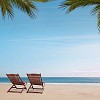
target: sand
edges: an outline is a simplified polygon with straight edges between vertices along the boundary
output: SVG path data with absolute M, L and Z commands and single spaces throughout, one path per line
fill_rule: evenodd
M 92 84 L 91 85 L 83 84 L 46 84 L 45 86 L 45 90 L 44 88 L 43 94 L 33 93 L 26 93 L 26 90 L 25 90 L 21 93 L 7 93 L 7 90 L 10 88 L 11 84 L 0 84 L 0 100 L 100 100 L 100 85 L 96 85 Z M 29 87 L 29 85 L 26 86 Z

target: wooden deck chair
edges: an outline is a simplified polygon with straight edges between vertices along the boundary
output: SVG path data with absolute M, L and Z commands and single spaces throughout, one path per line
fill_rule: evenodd
M 42 81 L 42 79 L 41 74 L 27 74 L 30 84 L 29 89 L 28 87 L 27 93 L 41 93 L 42 95 L 44 88 L 45 83 Z M 34 92 L 30 91 L 30 89 L 35 90 L 42 90 L 40 91 L 32 91 Z M 41 86 L 38 88 L 34 87 L 36 86 Z
M 23 93 L 21 92 L 25 89 L 27 89 L 26 86 L 27 82 L 23 82 L 20 77 L 19 74 L 6 74 L 9 79 L 13 85 L 11 87 L 7 92 L 12 92 Z M 10 89 L 21 89 L 21 91 L 13 91 Z M 23 86 L 19 88 L 18 87 L 18 86 Z

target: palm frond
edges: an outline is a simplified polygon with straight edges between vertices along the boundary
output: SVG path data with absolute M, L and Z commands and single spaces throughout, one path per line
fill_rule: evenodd
M 98 29 L 100 32 L 100 10 L 98 10 Z
M 94 14 L 98 13 L 98 12 L 100 9 L 100 4 L 96 5 L 92 10 L 92 14 Z
M 66 0 L 59 6 L 62 8 L 68 8 L 67 13 L 68 11 L 68 13 L 77 8 L 82 7 L 93 5 L 100 4 L 100 0 Z
M 53 0 L 34 0 L 32 1 L 39 2 L 46 2 L 55 1 Z
M 68 8 L 66 12 L 68 13 L 72 11 L 77 8 L 82 7 L 89 6 L 93 5 L 94 7 L 92 10 L 92 14 L 96 14 L 97 12 L 98 18 L 98 28 L 100 32 L 100 0 L 65 0 L 62 4 L 61 2 L 60 8 L 64 8 L 64 9 Z
M 16 7 L 25 13 L 27 13 L 27 15 L 31 17 L 35 17 L 35 13 L 37 10 L 37 9 L 33 3 L 32 0 L 10 0 L 12 5 Z
M 29 17 L 34 18 L 35 17 L 35 13 L 38 11 L 36 5 L 35 7 L 34 2 L 43 2 L 54 1 L 52 0 L 0 0 L 0 7 L 3 18 L 4 16 L 4 19 L 7 14 L 9 16 L 7 17 L 13 18 L 14 16 L 13 6 L 14 7 L 16 7 L 17 8 L 28 15 Z
M 98 26 L 97 24 L 99 32 L 100 30 L 100 4 L 96 5 L 92 10 L 92 14 L 97 14 L 97 18 Z
M 8 17 L 13 18 L 14 14 L 12 6 L 9 1 L 10 0 L 0 0 L 0 3 L 1 13 L 4 19 L 7 13 Z

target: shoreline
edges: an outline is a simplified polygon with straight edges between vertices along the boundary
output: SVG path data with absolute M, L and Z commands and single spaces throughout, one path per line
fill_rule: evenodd
M 100 86 L 100 83 L 44 83 L 47 85 L 95 85 L 98 86 L 96 85 Z M 8 85 L 13 83 L 3 83 L 1 82 L 0 84 L 3 85 L 4 84 L 8 84 Z M 31 83 L 26 83 L 29 85 Z

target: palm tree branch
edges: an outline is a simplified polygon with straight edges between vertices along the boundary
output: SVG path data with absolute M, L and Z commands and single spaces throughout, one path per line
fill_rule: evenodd
M 10 16 L 12 19 L 14 12 L 13 14 L 13 9 L 10 3 L 9 4 L 9 0 L 0 0 L 0 6 L 2 15 L 5 19 L 5 17 L 7 13 L 9 17 Z
M 98 29 L 100 32 L 100 10 L 98 10 Z
M 100 8 L 100 4 L 96 5 L 92 10 L 92 14 L 94 14 L 98 13 L 98 11 Z
M 32 1 L 39 2 L 45 2 L 56 1 L 54 0 L 34 0 Z
M 100 0 L 66 0 L 59 6 L 62 8 L 68 8 L 67 12 L 69 13 L 70 12 L 75 9 L 79 7 L 83 7 L 91 5 L 100 4 Z
M 31 17 L 35 17 L 35 13 L 37 10 L 37 9 L 33 3 L 32 0 L 10 0 L 13 6 L 17 7 L 17 8 L 26 13 L 28 14 L 26 15 L 29 15 Z

